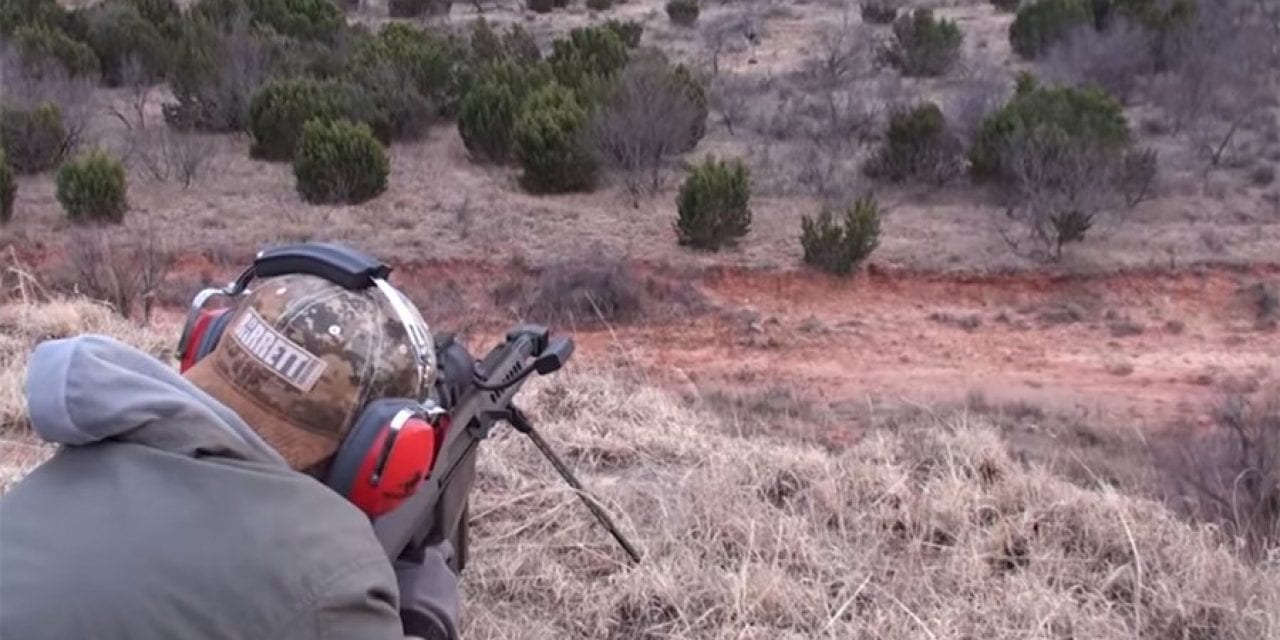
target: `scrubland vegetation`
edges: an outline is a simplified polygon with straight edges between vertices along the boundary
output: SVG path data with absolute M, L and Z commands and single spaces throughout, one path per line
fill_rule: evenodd
M 27 442 L 19 389 L 25 355 L 37 339 L 93 329 L 120 336 L 166 358 L 172 340 L 163 313 L 268 241 L 341 239 L 403 260 L 480 262 L 488 305 L 516 317 L 605 332 L 618 367 L 582 371 L 536 391 L 536 413 L 648 552 L 644 566 L 630 570 L 523 441 L 501 437 L 485 455 L 467 597 L 468 638 L 1280 638 L 1280 391 L 1225 394 L 1200 423 L 1121 447 L 1087 429 L 1087 462 L 1063 474 L 1055 441 L 1028 453 L 1006 431 L 1029 417 L 950 409 L 873 416 L 854 444 L 823 447 L 795 434 L 853 428 L 769 396 L 724 401 L 722 389 L 659 390 L 612 331 L 669 314 L 690 325 L 719 313 L 744 315 L 751 363 L 782 355 L 760 315 L 651 276 L 655 264 L 777 266 L 844 288 L 884 263 L 910 270 L 1181 268 L 1221 262 L 1274 267 L 1280 239 L 1280 5 L 1262 0 L 1053 0 L 726 2 L 667 0 L 388 1 L 274 0 L 104 0 L 71 7 L 53 0 L 0 0 L 0 250 L 0 426 L 7 479 L 49 452 Z M 1231 327 L 1226 350 L 1268 349 L 1280 306 L 1274 287 L 1256 285 L 1247 328 Z M 798 329 L 871 352 L 922 337 L 868 335 L 858 298 L 835 328 L 813 321 Z M 418 299 L 474 314 L 491 311 L 426 275 Z M 1107 316 L 1110 336 L 1076 333 L 1042 352 L 1094 340 L 1116 350 L 1143 326 Z M 933 312 L 937 323 L 972 333 L 982 321 Z M 7 258 L 62 260 L 36 277 Z M 1183 334 L 1183 318 L 1160 318 L 1165 337 Z M 729 290 L 782 297 L 784 287 Z M 1223 336 L 1187 336 L 1197 351 Z M 1109 469 L 1126 467 L 1142 480 L 1116 480 Z M 1119 362 L 1106 374 L 1118 380 L 1134 368 Z M 792 357 L 827 355 L 807 342 Z M 785 433 L 761 434 L 763 421 L 782 423 Z M 109 305 L 61 295 L 68 288 Z M 1084 323 L 1074 305 L 1058 315 Z M 1022 321 L 999 312 L 1012 333 Z M 529 280 L 496 282 L 513 271 Z

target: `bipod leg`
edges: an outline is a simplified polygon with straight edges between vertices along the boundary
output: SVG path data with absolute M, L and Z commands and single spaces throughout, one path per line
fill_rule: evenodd
M 638 552 L 623 535 L 610 517 L 588 493 L 570 470 L 548 445 L 520 409 L 512 406 L 508 415 L 504 416 L 516 430 L 528 436 L 539 450 L 551 463 L 562 477 L 575 491 L 580 499 L 610 533 L 637 565 L 641 560 L 641 556 Z

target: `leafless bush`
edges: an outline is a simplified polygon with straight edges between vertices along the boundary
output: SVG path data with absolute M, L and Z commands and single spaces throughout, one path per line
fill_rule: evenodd
M 152 230 L 117 235 L 107 228 L 91 227 L 68 229 L 64 248 L 68 257 L 77 293 L 107 302 L 123 317 L 133 317 L 136 310 L 141 313 L 143 323 L 150 321 L 158 293 L 175 260 L 175 252 L 159 239 Z
M 1124 205 L 1135 206 L 1149 193 L 1156 166 L 1154 152 L 1147 150 L 1121 153 L 1092 142 L 1041 131 L 1032 131 L 1008 137 L 1002 157 L 1011 176 L 1006 217 L 1021 229 L 1013 233 L 1003 228 L 1001 233 L 1014 250 L 1037 259 L 1059 260 L 1066 245 L 1081 242 L 1093 231 L 1097 231 L 1103 215 L 1119 216 Z
M 817 87 L 827 89 L 843 86 L 847 82 L 872 70 L 875 59 L 875 50 L 870 30 L 853 21 L 849 7 L 845 5 L 839 23 L 829 22 L 823 25 L 816 39 L 817 54 L 804 62 L 807 70 Z
M 1122 17 L 1115 17 L 1105 30 L 1100 31 L 1091 24 L 1081 25 L 1051 47 L 1042 58 L 1041 63 L 1044 79 L 1058 83 L 1073 85 L 1095 84 L 1122 101 L 1128 100 L 1137 86 L 1139 78 L 1153 70 L 1150 35 L 1144 28 Z
M 21 109 L 32 109 L 45 102 L 56 104 L 60 108 L 65 137 L 63 143 L 63 157 L 72 155 L 84 145 L 92 143 L 90 125 L 94 107 L 93 96 L 95 85 L 93 79 L 69 75 L 63 66 L 50 62 L 45 62 L 43 67 L 36 68 L 31 64 L 24 64 L 18 52 L 8 43 L 0 42 L 0 104 L 6 104 Z
M 1276 46 L 1276 27 L 1265 14 L 1267 4 L 1246 0 L 1225 0 L 1214 6 L 1213 10 L 1197 11 L 1194 23 L 1175 37 L 1169 38 L 1167 68 L 1156 84 L 1155 97 L 1173 123 L 1176 132 L 1187 136 L 1213 168 L 1220 164 L 1243 126 L 1258 112 L 1275 103 L 1274 85 L 1280 78 L 1280 50 Z
M 166 126 L 164 122 L 150 121 L 147 115 L 154 98 L 154 89 L 142 66 L 135 60 L 126 60 L 121 72 L 121 85 L 125 90 L 124 106 L 113 105 L 108 110 L 124 127 L 119 155 L 129 167 L 139 167 L 153 179 L 164 182 L 175 181 L 188 188 L 209 164 L 216 147 L 214 139 L 208 135 L 180 130 Z
M 1179 506 L 1195 517 L 1217 524 L 1247 552 L 1257 557 L 1280 544 L 1280 391 L 1256 398 L 1235 394 L 1227 395 L 1213 410 L 1213 425 L 1208 431 L 1188 429 L 1184 432 L 1175 432 L 1155 444 L 1156 460 L 1172 486 Z
M 206 172 L 216 149 L 216 140 L 212 135 L 195 132 L 185 132 L 162 126 L 149 128 L 142 133 L 138 159 L 151 177 L 162 182 L 175 181 L 187 189 Z
M 280 55 L 275 45 L 251 25 L 248 15 L 240 14 L 223 24 L 203 30 L 192 27 L 179 45 L 177 69 L 171 82 L 176 103 L 164 105 L 165 116 L 170 125 L 182 129 L 197 129 L 213 131 L 237 131 L 246 128 L 249 104 L 253 93 L 269 79 Z
M 615 89 L 607 103 L 593 114 L 588 134 L 602 163 L 621 172 L 628 191 L 637 207 L 640 196 L 657 191 L 662 187 L 662 169 L 669 159 L 689 148 L 691 140 L 699 128 L 699 119 L 705 119 L 705 114 L 682 87 L 673 80 L 671 67 L 666 61 L 655 57 L 641 57 L 632 61 L 622 71 Z
M 499 304 L 511 306 L 520 317 L 536 322 L 575 325 L 592 325 L 602 322 L 625 322 L 639 318 L 643 309 L 643 286 L 632 270 L 619 260 L 572 260 L 551 266 L 541 271 L 534 282 L 514 281 L 498 288 L 494 297 Z

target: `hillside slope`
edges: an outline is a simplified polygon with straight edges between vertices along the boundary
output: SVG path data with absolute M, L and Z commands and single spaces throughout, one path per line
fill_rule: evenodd
M 473 561 L 465 578 L 468 639 L 633 638 L 1187 638 L 1250 639 L 1280 637 L 1280 567 L 1246 567 L 1203 530 L 1186 525 L 1157 504 L 1106 491 L 1087 490 L 1013 461 L 993 429 L 961 416 L 926 419 L 874 432 L 848 450 L 830 451 L 772 438 L 734 436 L 732 426 L 620 372 L 582 370 L 531 387 L 527 404 L 548 435 L 647 555 L 641 567 L 627 568 L 622 555 L 533 448 L 516 435 L 502 431 L 485 453 L 473 511 Z M 0 305 L 0 459 L 11 481 L 48 451 L 30 444 L 19 395 L 29 348 L 39 339 L 90 330 L 110 334 L 164 356 L 173 332 L 136 329 L 88 302 Z

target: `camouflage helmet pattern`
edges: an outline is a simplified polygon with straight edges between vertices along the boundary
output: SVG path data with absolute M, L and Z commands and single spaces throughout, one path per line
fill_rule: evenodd
M 414 346 L 396 310 L 377 287 L 353 292 L 321 278 L 308 275 L 287 275 L 254 282 L 236 307 L 215 349 L 186 373 L 192 381 L 235 411 L 296 468 L 305 468 L 333 456 L 364 406 L 376 399 L 394 397 L 424 399 L 434 383 L 436 364 L 433 349 L 425 349 L 425 380 L 421 380 Z M 392 289 L 410 310 L 431 343 L 429 331 L 411 302 Z

